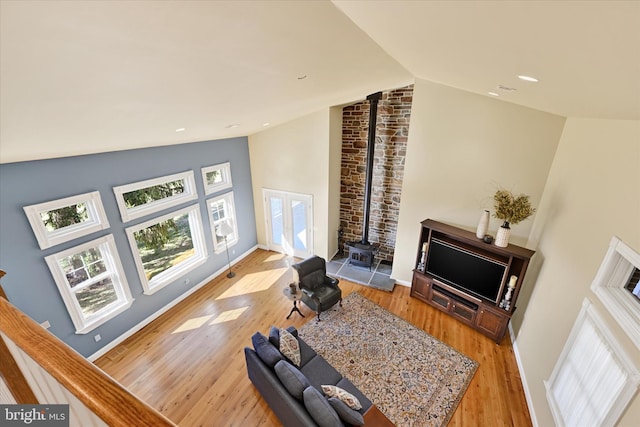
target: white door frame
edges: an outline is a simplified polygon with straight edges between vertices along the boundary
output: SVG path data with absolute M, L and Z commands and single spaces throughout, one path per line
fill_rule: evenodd
M 312 255 L 314 246 L 313 225 L 313 200 L 312 195 L 262 188 L 263 196 L 265 224 L 267 243 L 267 249 L 274 251 L 301 258 L 306 258 Z M 305 249 L 296 248 L 294 241 L 294 222 L 292 206 L 296 202 L 303 203 L 305 211 L 306 222 L 304 230 L 305 232 L 304 236 L 299 236 L 302 241 L 306 242 Z M 273 235 L 271 207 L 271 201 L 274 197 L 282 201 L 283 217 L 282 244 L 277 244 L 274 240 Z

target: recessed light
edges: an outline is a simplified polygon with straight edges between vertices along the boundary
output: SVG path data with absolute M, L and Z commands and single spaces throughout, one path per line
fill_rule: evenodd
M 490 91 L 490 92 L 487 93 L 490 95 L 496 97 L 500 96 L 499 95 L 498 93 Z
M 186 128 L 178 128 L 174 131 L 178 132 L 182 132 L 186 130 Z
M 518 78 L 524 81 L 531 82 L 538 82 L 539 80 L 533 77 L 525 75 L 518 75 Z
M 263 123 L 264 128 L 265 127 L 270 126 L 270 123 L 268 122 L 264 122 L 266 123 Z
M 235 128 L 236 128 L 240 126 L 240 124 L 236 123 L 234 124 L 230 124 L 224 127 L 228 129 Z

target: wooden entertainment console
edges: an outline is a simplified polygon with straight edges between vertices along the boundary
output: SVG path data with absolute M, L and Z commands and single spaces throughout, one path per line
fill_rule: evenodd
M 422 225 L 410 295 L 444 312 L 493 339 L 499 344 L 507 331 L 507 325 L 516 307 L 516 303 L 530 259 L 535 252 L 525 248 L 509 244 L 505 249 L 476 238 L 475 233 L 436 221 L 428 219 L 421 222 Z M 474 255 L 506 265 L 506 273 L 500 285 L 497 301 L 492 301 L 480 296 L 466 292 L 460 288 L 446 282 L 425 271 L 425 264 L 433 239 L 452 245 Z M 511 276 L 516 276 L 515 285 L 510 293 L 510 302 L 505 305 L 503 301 L 507 293 Z

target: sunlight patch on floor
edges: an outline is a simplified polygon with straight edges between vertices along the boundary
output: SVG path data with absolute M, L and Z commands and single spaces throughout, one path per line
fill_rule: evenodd
M 211 325 L 222 323 L 235 320 L 250 307 L 248 306 L 239 308 L 225 311 L 215 318 L 210 324 Z
M 208 315 L 190 319 L 186 321 L 171 333 L 174 334 L 188 331 L 196 329 L 204 325 L 213 315 Z
M 260 292 L 268 289 L 276 283 L 287 273 L 288 268 L 279 268 L 266 271 L 248 274 L 241 278 L 228 289 L 218 297 L 215 299 L 218 300 L 239 296 L 251 293 Z
M 288 255 L 280 253 L 276 253 L 272 255 L 271 255 L 264 260 L 263 263 L 278 261 L 286 257 Z

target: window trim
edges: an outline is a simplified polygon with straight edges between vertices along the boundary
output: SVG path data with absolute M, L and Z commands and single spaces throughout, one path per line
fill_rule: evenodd
M 203 185 L 205 189 L 205 194 L 208 195 L 232 187 L 232 181 L 230 167 L 230 162 L 226 162 L 224 163 L 218 164 L 202 168 L 201 171 L 202 175 Z M 207 174 L 217 170 L 221 171 L 222 179 L 221 183 L 211 185 L 207 184 Z
M 199 204 L 195 204 L 176 211 L 157 217 L 151 219 L 131 227 L 125 229 L 141 283 L 143 287 L 143 293 L 146 295 L 151 295 L 185 275 L 206 262 L 208 258 L 208 254 L 205 241 Z M 184 214 L 188 212 L 189 223 L 193 245 L 195 252 L 193 256 L 166 270 L 156 275 L 150 280 L 147 279 L 143 264 L 137 246 L 134 233 L 150 226 Z
M 120 186 L 113 187 L 114 192 L 122 220 L 125 223 L 135 219 L 150 215 L 169 208 L 197 199 L 198 198 L 193 169 L 188 171 L 136 182 Z M 134 191 L 154 186 L 160 185 L 177 180 L 184 180 L 184 193 L 172 196 L 144 204 L 144 205 L 128 208 L 124 199 L 124 194 Z
M 590 361 L 595 363 L 593 354 L 584 354 L 584 348 L 579 347 L 582 338 L 591 333 L 591 338 L 597 339 L 588 346 L 589 350 L 598 349 L 606 350 L 609 360 L 614 363 L 620 377 L 615 394 L 608 402 L 600 402 L 602 406 L 599 413 L 601 419 L 599 425 L 603 426 L 614 426 L 635 394 L 640 384 L 640 374 L 631 359 L 623 349 L 589 299 L 585 298 L 580 312 L 572 328 L 564 347 L 548 380 L 543 382 L 546 390 L 547 399 L 554 419 L 557 425 L 564 425 L 565 414 L 573 415 L 578 408 L 574 403 L 576 399 L 558 399 L 556 394 L 561 393 L 575 395 L 581 392 L 587 395 L 590 390 L 585 390 L 586 384 L 572 390 L 566 388 L 570 385 L 565 379 L 565 373 L 575 371 L 572 365 L 577 360 L 581 361 L 581 367 L 586 370 Z M 607 374 L 605 370 L 599 372 L 601 376 Z
M 596 294 L 603 304 L 625 332 L 638 349 L 640 349 L 640 302 L 625 288 L 635 268 L 640 268 L 640 255 L 616 236 L 612 236 L 607 252 L 591 285 L 591 290 Z
M 94 192 L 86 193 L 33 205 L 23 207 L 24 210 L 35 236 L 41 250 L 96 232 L 107 229 L 110 227 L 101 199 L 99 191 Z M 87 205 L 88 220 L 81 223 L 68 226 L 52 231 L 48 231 L 41 218 L 41 213 L 63 208 L 82 203 Z
M 51 272 L 76 330 L 76 334 L 86 334 L 130 308 L 134 300 L 131 293 L 117 249 L 113 235 L 110 234 L 85 243 L 45 257 L 46 262 Z M 88 317 L 84 315 L 75 295 L 69 286 L 64 272 L 59 264 L 59 260 L 66 257 L 99 246 L 105 262 L 111 272 L 112 283 L 117 294 L 119 303 L 113 303 Z
M 231 247 L 238 243 L 239 239 L 239 235 L 237 223 L 237 217 L 235 207 L 234 195 L 233 190 L 229 192 L 225 193 L 207 200 L 207 209 L 214 247 L 214 253 L 219 254 L 225 251 L 227 247 Z M 212 204 L 220 200 L 225 200 L 227 206 L 231 212 L 231 220 L 232 224 L 230 224 L 234 231 L 233 238 L 228 240 L 226 245 L 217 242 L 216 229 L 216 225 L 212 213 Z M 226 219 L 228 222 L 229 218 Z

